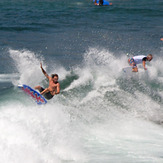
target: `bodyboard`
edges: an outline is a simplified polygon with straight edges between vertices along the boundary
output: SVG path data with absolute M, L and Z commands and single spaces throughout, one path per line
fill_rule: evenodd
M 19 88 L 28 95 L 39 105 L 46 104 L 47 102 L 45 98 L 38 92 L 30 87 L 30 86 L 24 84 L 22 85 L 18 85 Z

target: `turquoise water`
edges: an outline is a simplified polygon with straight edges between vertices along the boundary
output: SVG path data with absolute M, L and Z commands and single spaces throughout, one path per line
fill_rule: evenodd
M 162 58 L 163 48 L 163 44 L 160 40 L 163 35 L 163 4 L 162 0 L 145 0 L 141 1 L 129 0 L 112 0 L 113 6 L 106 7 L 96 6 L 89 0 L 70 1 L 64 0 L 30 0 L 26 1 L 22 0 L 0 0 L 0 7 L 0 119 L 0 156 L 1 162 L 6 163 L 12 162 L 15 163 L 60 163 L 64 162 L 87 163 L 143 163 L 163 163 L 163 130 L 162 126 L 163 120 L 163 63 Z M 49 74 L 54 73 L 58 73 L 60 78 L 61 88 L 61 93 L 55 97 L 46 105 L 41 107 L 36 105 L 30 98 L 17 89 L 17 84 L 26 84 L 32 87 L 39 84 L 45 87 L 48 84 L 39 67 L 41 61 Z M 130 56 L 137 55 L 146 55 L 150 53 L 154 55 L 153 61 L 147 65 L 148 70 L 146 72 L 140 67 L 138 74 L 133 74 L 127 75 L 122 72 L 123 67 L 128 66 L 127 61 L 127 52 Z

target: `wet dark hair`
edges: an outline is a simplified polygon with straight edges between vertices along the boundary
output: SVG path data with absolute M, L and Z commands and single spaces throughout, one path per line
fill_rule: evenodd
M 58 74 L 52 74 L 51 76 L 52 78 L 56 77 L 59 78 Z
M 103 5 L 104 1 L 103 3 L 103 0 L 99 0 L 99 5 Z

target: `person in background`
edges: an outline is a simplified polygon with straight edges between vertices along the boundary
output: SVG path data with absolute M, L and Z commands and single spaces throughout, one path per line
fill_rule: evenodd
M 134 58 L 129 58 L 128 61 L 129 65 L 132 66 L 132 71 L 134 72 L 138 72 L 138 69 L 137 64 L 142 64 L 144 68 L 144 70 L 147 70 L 146 65 L 146 61 L 149 61 L 150 62 L 153 58 L 152 54 L 150 54 L 147 56 L 142 55 L 136 56 L 132 57 Z
M 99 0 L 99 3 L 97 3 L 97 0 L 95 0 L 94 4 L 95 2 L 95 5 L 104 6 L 104 0 Z M 112 5 L 112 3 L 107 2 L 110 4 L 108 5 Z
M 102 6 L 103 6 L 103 2 L 104 4 L 103 0 L 99 0 L 99 5 Z

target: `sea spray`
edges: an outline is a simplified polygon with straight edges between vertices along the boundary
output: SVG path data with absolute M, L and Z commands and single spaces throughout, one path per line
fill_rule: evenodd
M 24 161 L 25 162 L 65 162 L 63 161 L 72 162 L 112 162 L 120 160 L 124 162 L 162 162 L 162 152 L 163 142 L 162 138 L 163 132 L 161 125 L 163 116 L 161 90 L 160 84 L 161 72 L 156 75 L 150 75 L 150 68 L 148 73 L 142 72 L 135 74 L 135 77 L 125 77 L 120 68 L 127 65 L 127 59 L 125 55 L 117 57 L 108 50 L 104 49 L 98 50 L 95 48 L 91 48 L 84 54 L 83 61 L 80 65 L 72 67 L 71 70 L 65 70 L 64 66 L 56 69 L 55 71 L 60 70 L 59 74 L 63 72 L 61 80 L 63 87 L 60 94 L 56 96 L 43 107 L 38 106 L 25 96 L 15 90 L 15 96 L 12 100 L 12 96 L 6 95 L 9 99 L 3 102 L 0 106 L 0 132 L 1 130 L 0 143 L 2 145 L 0 149 L 1 157 L 4 163 L 13 160 L 17 163 Z M 34 85 L 38 83 L 47 85 L 48 83 L 40 71 L 39 64 L 40 61 L 35 54 L 29 51 L 9 50 L 19 74 L 19 79 L 13 79 L 19 82 L 26 82 L 29 84 Z M 153 61 L 152 66 L 158 72 L 162 70 L 157 68 L 157 61 Z M 33 72 L 37 72 L 39 76 L 36 81 L 34 77 L 30 78 Z M 29 75 L 26 70 L 31 64 L 32 66 Z M 48 72 L 54 71 L 54 66 L 51 70 L 50 67 Z M 156 88 L 152 89 L 155 83 Z M 25 159 L 27 155 L 29 159 Z M 17 95 L 17 100 L 14 99 Z

